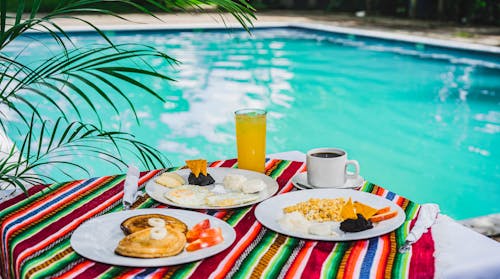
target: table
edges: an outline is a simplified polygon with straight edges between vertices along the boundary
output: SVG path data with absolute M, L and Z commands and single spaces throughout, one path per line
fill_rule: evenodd
M 205 261 L 171 267 L 137 269 L 110 266 L 84 259 L 74 252 L 69 244 L 70 233 L 80 224 L 91 217 L 109 212 L 120 211 L 124 175 L 111 176 L 52 185 L 50 190 L 38 185 L 30 189 L 31 197 L 27 199 L 21 196 L 13 198 L 0 204 L 0 255 L 2 264 L 0 268 L 4 277 L 41 278 L 56 277 L 91 278 L 103 274 L 110 277 L 130 278 L 136 276 L 150 278 L 155 276 L 174 275 L 180 277 L 190 275 L 194 278 L 204 278 L 212 274 L 214 279 L 221 275 L 234 276 L 261 275 L 265 274 L 270 277 L 302 275 L 330 278 L 334 271 L 348 279 L 348 272 L 338 272 L 324 261 L 336 249 L 345 249 L 345 251 L 363 251 L 357 248 L 377 241 L 350 243 L 315 242 L 285 237 L 263 228 L 252 219 L 252 207 L 248 207 L 236 214 L 223 211 L 204 211 L 222 218 L 229 216 L 240 216 L 235 224 L 239 238 L 239 242 L 222 253 Z M 436 241 L 436 275 L 451 278 L 474 278 L 466 275 L 482 275 L 493 278 L 498 274 L 498 247 L 488 239 L 472 232 L 451 221 L 444 219 L 432 228 Z M 281 192 L 293 190 L 290 180 L 294 174 L 304 170 L 303 154 L 298 152 L 289 152 L 282 154 L 274 154 L 271 158 L 291 159 L 296 160 L 301 155 L 303 160 L 295 161 L 269 160 L 267 173 L 277 180 Z M 411 219 L 406 224 L 380 241 L 399 245 L 410 227 Z M 382 269 L 391 272 L 382 274 L 411 274 L 411 268 L 401 265 Z M 254 246 L 255 241 L 271 241 L 270 249 L 262 257 Z M 138 203 L 137 207 L 163 206 L 146 197 Z M 215 161 L 211 166 L 224 167 L 233 167 L 236 160 Z M 140 181 L 142 185 L 159 171 L 142 172 Z M 328 263 L 346 264 L 348 257 L 344 255 L 342 259 L 331 259 Z M 414 246 L 420 247 L 429 241 L 430 233 Z M 472 246 L 465 240 L 479 242 L 479 250 Z M 400 259 L 392 262 L 404 263 L 404 257 L 392 253 Z M 411 259 L 417 262 L 422 255 L 415 254 Z M 440 242 L 444 248 L 440 253 L 437 246 Z M 250 273 L 238 270 L 243 265 Z M 439 241 L 439 232 L 443 232 L 444 237 Z M 489 257 L 483 259 L 480 253 L 485 253 Z M 258 259 L 257 264 L 252 264 L 252 259 Z M 247 243 L 244 249 L 236 248 Z M 433 250 L 421 249 L 424 253 Z M 468 255 L 453 255 L 457 252 Z M 372 269 L 378 267 L 371 262 Z M 277 265 L 281 268 L 268 269 Z M 451 236 L 445 232 L 454 231 Z M 239 265 L 234 269 L 234 263 Z
M 436 270 L 436 278 L 493 278 L 500 278 L 500 243 L 476 232 L 456 222 L 446 215 L 440 214 L 436 222 L 432 228 L 435 244 Z M 301 161 L 305 161 L 305 154 L 298 151 L 291 151 L 287 152 L 271 154 L 268 157 L 290 160 Z

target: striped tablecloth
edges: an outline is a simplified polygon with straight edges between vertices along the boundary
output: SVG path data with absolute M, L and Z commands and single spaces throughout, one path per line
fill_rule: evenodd
M 117 175 L 43 186 L 35 186 L 29 190 L 30 196 L 17 196 L 0 204 L 0 246 L 1 274 L 3 278 L 170 278 L 284 278 L 432 278 L 434 274 L 434 245 L 431 232 L 427 232 L 413 247 L 411 252 L 403 254 L 397 252 L 415 221 L 419 205 L 380 187 L 367 182 L 360 190 L 373 193 L 391 200 L 401 206 L 407 214 L 406 222 L 395 231 L 372 239 L 344 242 L 311 241 L 285 236 L 267 229 L 257 222 L 253 213 L 255 206 L 231 210 L 199 210 L 224 220 L 235 228 L 237 236 L 232 246 L 219 254 L 196 262 L 174 266 L 154 268 L 134 268 L 109 265 L 92 261 L 77 255 L 70 245 L 70 235 L 81 223 L 96 216 L 121 210 L 121 204 L 124 175 Z M 278 181 L 280 194 L 294 189 L 290 179 L 297 173 L 305 170 L 305 163 L 280 160 L 268 160 L 266 164 L 267 174 Z M 145 196 L 133 206 L 140 208 L 167 207 Z M 236 159 L 212 162 L 211 167 L 235 167 Z M 149 179 L 160 171 L 142 172 L 140 182 L 141 190 Z

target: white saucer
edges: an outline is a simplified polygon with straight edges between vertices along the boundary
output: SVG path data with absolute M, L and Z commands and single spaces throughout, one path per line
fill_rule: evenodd
M 348 178 L 345 183 L 344 185 L 337 187 L 317 187 L 309 184 L 308 181 L 307 176 L 307 172 L 303 172 L 296 174 L 292 179 L 292 184 L 297 188 L 302 190 L 307 189 L 320 189 L 324 188 L 328 189 L 332 188 L 337 189 L 350 189 L 357 188 L 362 186 L 364 181 L 363 177 L 359 176 L 356 178 Z

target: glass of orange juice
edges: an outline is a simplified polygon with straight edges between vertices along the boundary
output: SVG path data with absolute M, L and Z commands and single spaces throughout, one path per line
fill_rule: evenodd
M 266 142 L 266 111 L 262 109 L 240 109 L 235 112 L 236 132 L 237 149 L 238 159 L 238 168 L 243 169 L 251 170 L 263 173 L 265 170 L 265 158 L 266 152 L 265 148 Z

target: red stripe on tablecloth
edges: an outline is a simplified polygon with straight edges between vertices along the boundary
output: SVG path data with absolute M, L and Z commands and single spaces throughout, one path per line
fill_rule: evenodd
M 323 266 L 326 260 L 331 254 L 335 247 L 335 242 L 318 241 L 317 245 L 314 248 L 313 253 L 311 254 L 315 256 L 310 257 L 306 266 L 302 274 L 312 274 L 311 278 L 320 278 Z
M 435 270 L 435 261 L 434 257 L 435 245 L 432 235 L 431 228 L 421 236 L 421 237 L 417 242 L 413 244 L 411 249 L 412 255 L 410 260 L 409 279 L 417 279 L 434 278 Z M 415 223 L 418 218 L 413 219 L 410 227 L 413 227 Z
M 292 182 L 291 179 L 293 176 L 306 170 L 306 164 L 301 162 L 293 162 L 290 167 L 296 169 L 290 177 L 286 183 L 283 187 L 279 192 L 280 194 L 283 193 L 290 192 L 294 187 Z
M 381 243 L 382 250 L 379 261 L 377 264 L 377 268 L 376 277 L 378 279 L 383 279 L 385 275 L 385 271 L 390 251 L 390 239 L 388 234 L 384 235 L 379 238 Z
M 158 269 L 154 272 L 155 273 L 151 275 L 151 279 L 158 279 L 163 278 L 163 276 L 167 273 L 168 269 L 169 268 L 160 268 Z
M 71 278 L 78 279 L 83 279 L 96 278 L 110 268 L 111 268 L 111 266 L 106 264 L 95 262 L 93 266 L 82 273 L 81 273 L 76 276 Z
M 77 227 L 86 220 L 105 210 L 105 209 L 121 199 L 123 195 L 120 187 L 113 187 L 88 202 L 83 206 L 76 209 L 74 211 L 46 227 L 42 230 L 30 237 L 25 239 L 15 247 L 13 253 L 16 260 L 16 269 L 19 270 L 20 265 L 23 260 L 39 250 L 43 249 L 57 239 L 66 235 Z
M 57 278 L 59 279 L 74 278 L 80 274 L 84 273 L 86 269 L 87 269 L 95 264 L 96 263 L 87 260 L 74 266 L 73 268 L 66 272 L 62 275 Z
M 315 248 L 314 241 L 306 241 L 305 245 L 297 255 L 287 272 L 285 276 L 286 279 L 298 278 L 302 274 L 306 274 L 308 278 L 319 278 L 321 273 L 321 264 L 318 265 L 315 261 L 316 256 L 310 257 L 316 249 Z M 299 274 L 301 266 L 306 259 L 307 263 L 301 273 Z M 317 242 L 317 245 L 321 244 L 321 242 Z M 309 254 L 309 258 L 307 260 L 306 258 Z
M 281 188 L 286 186 L 290 181 L 293 176 L 301 171 L 305 167 L 305 163 L 301 162 L 296 162 L 294 161 L 289 164 L 289 166 L 283 171 L 284 172 L 277 177 L 276 176 L 276 180 L 280 187 Z M 286 191 L 281 191 L 279 192 L 283 193 Z M 287 192 L 291 190 L 291 188 L 287 191 Z
M 237 163 L 237 159 L 228 159 L 230 160 L 226 160 L 218 167 L 228 167 L 228 168 L 232 167 Z

